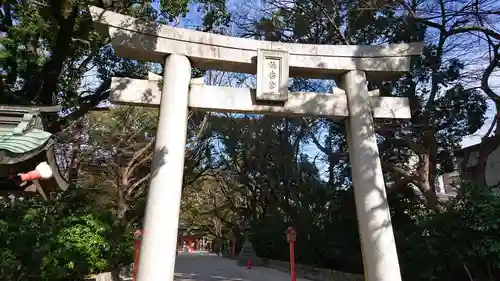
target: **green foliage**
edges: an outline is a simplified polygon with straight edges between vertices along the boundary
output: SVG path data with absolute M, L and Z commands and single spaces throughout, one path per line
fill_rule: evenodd
M 2 198 L 0 202 L 0 250 L 2 257 L 0 261 L 0 275 L 2 280 L 79 280 L 85 275 L 109 269 L 117 262 L 125 258 L 130 261 L 133 251 L 131 238 L 127 239 L 126 234 L 118 237 L 113 233 L 111 216 L 102 210 L 91 207 L 91 202 L 86 199 L 86 194 L 73 193 L 64 197 L 66 201 L 43 203 L 35 199 L 13 200 Z
M 400 247 L 400 254 L 403 260 L 403 268 L 406 276 L 405 280 L 470 280 L 468 274 L 472 276 L 473 280 L 497 280 L 500 276 L 500 219 L 499 215 L 500 207 L 500 195 L 497 190 L 488 187 L 469 185 L 464 183 L 461 187 L 461 193 L 458 198 L 452 201 L 446 213 L 426 214 L 412 226 L 400 229 L 398 243 Z
M 57 249 L 54 252 L 44 256 L 42 266 L 43 271 L 42 275 L 42 279 L 57 279 L 67 277 L 69 271 L 74 271 L 80 274 L 87 271 L 94 272 L 104 269 L 108 265 L 105 256 L 110 251 L 110 245 L 103 236 L 108 228 L 103 222 L 96 219 L 94 215 L 90 214 L 84 214 L 76 217 L 66 217 L 60 222 L 61 228 L 54 236 L 53 247 Z M 54 267 L 54 265 L 61 265 L 61 267 Z
M 331 268 L 346 272 L 358 273 L 362 272 L 362 260 L 354 204 L 354 199 L 352 191 L 344 191 L 332 192 L 324 182 L 313 191 L 306 192 L 300 199 L 302 207 L 295 206 L 296 215 L 293 219 L 289 220 L 286 215 L 277 212 L 267 215 L 256 222 L 253 229 L 255 233 L 252 237 L 256 252 L 261 256 L 279 260 L 289 260 L 289 247 L 286 241 L 285 231 L 290 225 L 297 229 L 296 257 L 297 263 L 311 265 L 322 268 Z

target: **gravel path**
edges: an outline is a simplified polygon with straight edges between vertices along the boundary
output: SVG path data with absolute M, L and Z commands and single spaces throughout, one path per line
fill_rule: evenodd
M 290 274 L 267 268 L 259 267 L 255 267 L 249 270 L 245 267 L 236 266 L 236 261 L 219 257 L 211 254 L 203 253 L 195 253 L 191 254 L 185 253 L 180 253 L 176 260 L 175 281 L 291 281 L 291 277 Z M 297 281 L 308 281 L 310 280 L 297 278 Z

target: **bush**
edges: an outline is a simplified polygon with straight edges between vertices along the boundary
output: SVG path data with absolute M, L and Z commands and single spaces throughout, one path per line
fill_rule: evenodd
M 80 196 L 71 197 L 52 203 L 38 201 L 34 199 L 20 200 L 0 199 L 0 275 L 2 280 L 38 280 L 42 281 L 79 280 L 91 273 L 96 273 L 114 267 L 119 260 L 126 256 L 130 262 L 133 254 L 133 245 L 131 238 L 117 237 L 113 230 L 111 217 L 103 211 L 94 209 Z
M 485 280 L 492 281 L 500 279 L 500 194 L 492 188 L 472 185 L 463 183 L 461 187 L 461 194 L 450 203 L 447 212 L 427 215 L 417 222 L 412 228 L 408 228 L 400 234 L 400 254 L 406 280 L 449 280 L 458 281 Z

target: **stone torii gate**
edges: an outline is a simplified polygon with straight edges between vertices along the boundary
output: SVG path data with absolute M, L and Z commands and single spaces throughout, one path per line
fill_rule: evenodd
M 122 78 L 113 78 L 111 89 L 111 102 L 147 106 L 159 106 L 160 110 L 151 179 L 147 202 L 143 239 L 139 262 L 138 281 L 158 281 L 173 280 L 186 138 L 188 108 L 224 112 L 254 113 L 288 115 L 311 115 L 346 120 L 349 154 L 352 170 L 357 215 L 364 262 L 365 279 L 369 281 L 401 281 L 401 277 L 382 171 L 374 130 L 374 118 L 407 119 L 411 117 L 408 99 L 399 97 L 380 97 L 377 91 L 367 91 L 367 78 L 396 77 L 409 70 L 411 56 L 422 54 L 423 43 L 400 44 L 381 46 L 356 46 L 293 44 L 237 38 L 142 22 L 137 19 L 91 6 L 90 12 L 98 30 L 111 38 L 111 42 L 117 55 L 133 59 L 163 63 L 164 67 L 162 90 L 158 88 L 158 77 L 152 75 L 149 80 Z M 257 89 L 205 86 L 202 79 L 191 79 L 191 67 L 257 74 Z M 340 77 L 341 89 L 335 87 L 331 93 L 289 93 L 288 88 L 288 77 Z

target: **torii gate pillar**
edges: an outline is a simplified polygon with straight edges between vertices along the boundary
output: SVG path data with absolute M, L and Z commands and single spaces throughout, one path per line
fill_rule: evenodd
M 182 55 L 172 54 L 166 58 L 164 66 L 163 86 L 161 98 L 157 132 L 155 142 L 155 149 L 151 172 L 151 179 L 146 208 L 144 225 L 145 233 L 142 242 L 138 270 L 138 281 L 151 280 L 173 280 L 177 245 L 179 216 L 183 177 L 188 110 L 188 94 L 191 75 L 191 66 L 188 58 Z
M 370 281 L 401 281 L 401 277 L 398 258 L 389 209 L 383 174 L 377 145 L 371 106 L 364 71 L 352 70 L 341 77 L 342 88 L 346 91 L 349 113 L 348 122 L 346 122 L 349 156 L 351 167 L 359 232 L 362 250 L 365 280 Z

